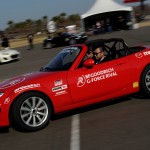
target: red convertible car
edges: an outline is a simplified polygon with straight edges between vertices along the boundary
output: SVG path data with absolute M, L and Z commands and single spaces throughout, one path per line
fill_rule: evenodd
M 66 47 L 46 65 L 42 67 L 39 71 L 23 75 L 6 80 L 0 83 L 0 127 L 9 126 L 14 126 L 22 130 L 30 132 L 39 130 L 47 126 L 53 114 L 59 113 L 91 104 L 108 100 L 134 93 L 141 92 L 146 95 L 150 95 L 150 46 L 144 46 L 128 47 L 124 40 L 119 38 L 114 38 L 110 39 L 101 39 Z M 108 61 L 100 64 L 95 64 L 94 59 L 90 58 L 91 59 L 86 58 L 86 54 L 89 50 L 99 46 L 103 46 L 105 53 L 109 59 Z

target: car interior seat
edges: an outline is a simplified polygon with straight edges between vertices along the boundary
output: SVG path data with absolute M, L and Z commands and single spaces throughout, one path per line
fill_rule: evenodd
M 110 60 L 112 60 L 116 58 L 117 50 L 116 52 L 116 47 L 112 47 L 110 51 L 110 55 L 109 53 L 110 57 Z

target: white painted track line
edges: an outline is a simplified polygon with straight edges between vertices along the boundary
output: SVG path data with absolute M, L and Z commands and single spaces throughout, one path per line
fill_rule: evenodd
M 73 115 L 72 117 L 71 128 L 71 137 L 70 150 L 80 150 L 80 116 L 78 113 L 77 115 Z

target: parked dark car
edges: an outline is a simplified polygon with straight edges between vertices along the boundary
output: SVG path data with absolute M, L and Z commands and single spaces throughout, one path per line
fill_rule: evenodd
M 51 48 L 55 46 L 65 46 L 69 45 L 78 44 L 84 43 L 87 39 L 88 38 L 86 34 L 85 33 L 73 34 L 72 34 L 65 32 L 61 33 L 59 33 L 55 36 L 53 37 L 49 37 L 43 41 L 43 48 Z

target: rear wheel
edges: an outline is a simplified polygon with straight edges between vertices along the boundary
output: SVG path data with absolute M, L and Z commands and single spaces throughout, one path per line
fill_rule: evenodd
M 72 45 L 76 44 L 76 40 L 74 39 L 70 39 L 69 44 Z
M 141 78 L 141 84 L 140 89 L 142 93 L 143 94 L 147 96 L 150 96 L 150 65 L 146 67 L 143 72 Z
M 40 93 L 34 92 L 30 92 L 24 94 L 15 101 L 12 107 L 12 113 L 11 119 L 12 125 L 16 127 L 20 130 L 27 131 L 36 131 L 41 129 L 47 126 L 49 122 L 51 115 L 52 110 L 51 107 L 49 100 L 47 97 Z

